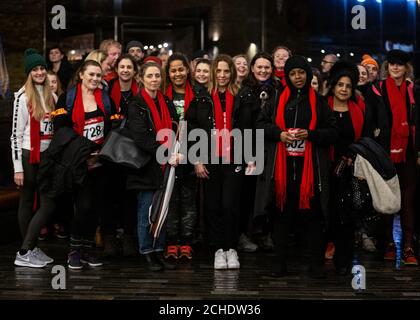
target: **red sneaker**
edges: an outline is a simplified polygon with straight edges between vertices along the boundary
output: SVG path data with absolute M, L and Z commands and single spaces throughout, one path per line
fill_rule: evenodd
M 179 257 L 179 252 L 178 254 L 179 248 L 179 246 L 175 245 L 170 245 L 166 247 L 165 258 L 166 259 L 173 259 L 177 260 Z
M 333 259 L 335 251 L 335 247 L 333 243 L 328 241 L 327 246 L 325 253 L 325 259 L 331 260 L 332 259 Z
M 180 253 L 179 258 L 185 258 L 189 260 L 193 259 L 192 258 L 192 249 L 190 245 L 184 245 L 180 247 Z
M 406 247 L 404 250 L 402 262 L 405 264 L 403 265 L 408 265 L 417 266 L 418 264 L 418 262 L 414 254 L 414 252 L 412 248 L 410 247 Z
M 395 243 L 392 242 L 387 245 L 384 256 L 384 260 L 394 261 L 396 258 L 396 250 Z

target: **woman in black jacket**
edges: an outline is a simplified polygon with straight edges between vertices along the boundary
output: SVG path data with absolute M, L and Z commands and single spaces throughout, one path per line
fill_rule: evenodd
M 323 268 L 323 230 L 328 211 L 328 148 L 335 140 L 337 135 L 336 122 L 332 112 L 326 104 L 320 99 L 311 86 L 312 71 L 305 58 L 300 56 L 293 56 L 286 61 L 285 72 L 287 85 L 280 97 L 278 103 L 266 105 L 261 112 L 257 121 L 257 128 L 264 129 L 265 141 L 265 164 L 263 174 L 259 176 L 257 184 L 257 198 L 261 199 L 256 207 L 256 214 L 263 214 L 268 210 L 272 209 L 273 238 L 275 245 L 275 255 L 272 265 L 272 276 L 277 277 L 284 276 L 287 272 L 287 246 L 288 234 L 292 224 L 295 219 L 303 225 L 305 239 L 309 250 L 309 262 L 312 276 L 322 278 L 325 274 Z
M 239 114 L 243 128 L 241 129 L 256 129 L 256 120 L 263 106 L 270 101 L 275 101 L 276 94 L 279 92 L 279 84 L 274 77 L 274 61 L 270 54 L 264 52 L 260 52 L 255 55 L 251 61 L 250 66 L 251 71 L 248 76 L 242 83 L 242 87 L 238 94 L 237 102 L 241 111 Z M 251 221 L 253 213 L 257 178 L 254 174 L 244 176 L 241 198 L 241 215 L 240 228 L 239 249 L 249 253 L 257 250 L 258 246 L 250 240 L 254 226 L 261 240 L 260 243 L 263 249 L 268 250 L 272 249 L 272 244 L 271 235 L 267 229 L 268 225 L 265 221 Z M 254 144 L 253 149 L 254 151 L 256 140 L 254 135 L 252 142 Z
M 62 127 L 71 127 L 79 135 L 90 141 L 92 145 L 93 152 L 87 160 L 88 170 L 82 186 L 74 192 L 75 210 L 71 228 L 70 252 L 68 259 L 68 266 L 72 269 L 82 269 L 83 264 L 88 264 L 92 267 L 102 266 L 102 262 L 98 258 L 93 250 L 95 230 L 100 216 L 104 209 L 105 177 L 104 170 L 98 160 L 98 152 L 104 142 L 107 133 L 111 127 L 111 121 L 115 115 L 115 108 L 105 90 L 99 88 L 102 77 L 102 68 L 96 61 L 87 60 L 80 66 L 76 76 L 76 86 L 69 88 L 66 93 L 60 96 L 57 103 L 57 110 L 55 111 L 54 126 L 57 131 Z
M 153 242 L 153 237 L 150 233 L 149 212 L 149 208 L 152 203 L 154 193 L 162 187 L 163 181 L 164 165 L 157 162 L 156 155 L 158 150 L 162 145 L 165 149 L 170 147 L 170 141 L 163 142 L 157 141 L 157 133 L 163 129 L 172 129 L 172 122 L 178 120 L 174 105 L 167 97 L 162 94 L 160 90 L 162 82 L 162 71 L 161 66 L 153 62 L 147 62 L 141 67 L 139 76 L 142 84 L 142 88 L 137 96 L 128 104 L 128 128 L 131 135 L 139 149 L 144 152 L 151 155 L 150 161 L 141 169 L 135 173 L 130 173 L 127 178 L 127 188 L 133 190 L 137 191 L 138 205 L 137 214 L 138 218 L 137 227 L 140 253 L 148 264 L 148 268 L 152 271 L 158 271 L 164 268 L 173 269 L 174 265 L 167 262 L 163 257 L 163 253 L 165 245 L 165 228 L 161 230 L 160 235 L 155 244 Z M 173 163 L 176 165 L 177 161 Z
M 380 97 L 383 102 L 376 105 L 378 113 L 383 121 L 379 123 L 379 134 L 377 138 L 379 142 L 389 153 L 392 161 L 395 165 L 400 183 L 401 193 L 401 223 L 404 247 L 401 259 L 405 265 L 419 265 L 413 249 L 413 240 L 415 213 L 415 192 L 417 183 L 416 172 L 420 163 L 420 136 L 419 113 L 416 109 L 419 102 L 415 100 L 414 85 L 406 79 L 412 69 L 409 53 L 399 50 L 392 50 L 388 52 L 387 58 L 382 67 L 385 79 L 372 86 L 372 90 Z M 385 216 L 386 228 L 386 248 L 384 256 L 385 260 L 395 260 L 397 251 L 393 236 L 393 216 Z
M 185 116 L 190 130 L 198 128 L 204 130 L 208 139 L 210 154 L 206 155 L 201 154 L 201 160 L 195 163 L 195 171 L 198 177 L 204 180 L 204 208 L 206 220 L 206 227 L 211 248 L 215 250 L 214 269 L 235 269 L 240 267 L 236 249 L 238 240 L 239 216 L 239 199 L 242 177 L 244 171 L 242 165 L 233 164 L 233 140 L 230 136 L 232 129 L 240 127 L 237 122 L 240 110 L 235 109 L 235 101 L 237 93 L 237 87 L 235 83 L 236 75 L 236 70 L 230 56 L 221 54 L 213 61 L 211 70 L 212 78 L 209 88 L 209 92 L 198 95 L 191 104 Z M 215 147 L 211 148 L 212 143 Z
M 353 143 L 358 141 L 363 136 L 371 136 L 372 132 L 369 125 L 365 120 L 365 104 L 361 96 L 356 92 L 356 88 L 359 77 L 359 71 L 356 65 L 350 62 L 340 60 L 331 68 L 328 83 L 329 91 L 327 95 L 328 105 L 334 113 L 337 123 L 338 138 L 334 144 L 330 154 L 333 162 L 333 170 L 340 162 L 347 163 L 339 177 L 333 173 L 331 179 L 331 216 L 332 224 L 331 229 L 335 246 L 334 263 L 338 274 L 343 275 L 350 273 L 352 265 L 353 255 L 353 246 L 356 223 L 360 220 L 357 214 L 361 214 L 342 201 L 346 196 L 347 190 L 345 186 L 349 185 L 353 174 L 351 169 L 352 159 L 350 155 L 348 147 Z

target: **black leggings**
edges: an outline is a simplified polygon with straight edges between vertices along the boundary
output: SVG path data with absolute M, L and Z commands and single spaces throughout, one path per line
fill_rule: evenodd
M 40 231 L 45 225 L 49 217 L 55 209 L 55 201 L 47 196 L 43 193 L 37 193 L 37 182 L 38 164 L 30 164 L 29 161 L 30 154 L 29 150 L 22 149 L 22 161 L 24 173 L 24 181 L 21 190 L 18 214 L 18 218 L 20 230 L 23 240 L 21 248 L 27 250 L 32 250 L 36 245 Z M 34 214 L 34 204 L 36 199 L 36 195 L 38 195 L 39 203 L 39 208 Z M 43 157 L 41 152 L 41 162 Z
M 104 194 L 106 178 L 105 177 L 103 168 L 95 168 L 87 173 L 84 183 L 79 190 L 75 192 L 75 211 L 71 227 L 71 244 L 72 244 L 81 240 L 90 241 L 94 241 L 95 232 L 99 221 L 100 213 L 104 211 Z

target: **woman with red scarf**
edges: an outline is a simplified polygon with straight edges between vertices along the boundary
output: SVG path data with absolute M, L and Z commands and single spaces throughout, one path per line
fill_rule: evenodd
M 197 179 L 194 173 L 194 169 L 192 165 L 188 163 L 177 167 L 176 172 L 176 178 L 169 208 L 167 226 L 167 245 L 165 253 L 165 258 L 175 261 L 179 259 L 188 261 L 192 259 L 192 249 L 191 245 L 196 221 L 196 203 L 195 205 Z M 191 83 L 191 73 L 189 61 L 183 53 L 174 53 L 169 58 L 166 68 L 167 82 L 168 86 L 166 90 L 167 95 L 174 105 L 180 120 L 184 120 L 184 116 L 194 98 L 194 94 L 193 87 Z M 187 143 L 186 140 L 180 143 Z
M 236 83 L 236 70 L 231 57 L 227 55 L 221 54 L 214 59 L 211 69 L 211 81 L 208 92 L 202 92 L 192 102 L 185 116 L 189 130 L 200 128 L 206 132 L 208 140 L 208 155 L 200 154 L 200 160 L 195 163 L 195 170 L 197 177 L 204 180 L 204 208 L 207 234 L 211 249 L 215 251 L 214 269 L 236 269 L 240 267 L 237 250 L 239 235 L 239 197 L 241 190 L 241 182 L 245 167 L 233 163 L 233 141 L 230 137 L 231 130 L 237 127 L 238 110 L 234 109 L 236 97 L 238 89 Z
M 23 241 L 20 249 L 16 254 L 14 265 L 37 268 L 41 268 L 54 261 L 43 252 L 37 245 L 37 239 L 42 228 L 55 208 L 55 202 L 39 189 L 39 166 L 45 155 L 45 150 L 49 147 L 53 134 L 53 128 L 50 115 L 55 108 L 53 94 L 50 88 L 47 76 L 46 61 L 35 49 L 26 49 L 25 54 L 25 65 L 26 81 L 23 87 L 15 93 L 15 98 L 13 108 L 13 122 L 11 140 L 12 156 L 14 168 L 14 180 L 17 187 L 21 189 L 18 213 L 19 225 Z M 39 198 L 39 207 L 37 203 L 37 194 Z
M 96 227 L 100 216 L 104 210 L 105 174 L 104 169 L 98 161 L 97 153 L 104 142 L 106 134 L 109 130 L 111 117 L 115 112 L 115 108 L 105 90 L 99 88 L 103 74 L 100 64 L 92 60 L 86 60 L 79 68 L 76 74 L 76 85 L 68 89 L 66 93 L 60 96 L 57 103 L 57 109 L 54 115 L 54 127 L 58 130 L 64 126 L 72 127 L 75 132 L 91 142 L 94 151 L 87 160 L 88 170 L 82 186 L 74 192 L 75 210 L 71 226 L 70 252 L 68 258 L 68 265 L 70 269 L 82 269 L 85 263 L 92 267 L 97 267 L 102 265 L 94 249 L 95 244 L 94 240 Z
M 401 222 L 403 237 L 403 247 L 401 260 L 406 265 L 418 265 L 413 248 L 413 240 L 415 209 L 415 193 L 417 180 L 416 173 L 418 169 L 415 164 L 420 164 L 420 141 L 419 137 L 420 131 L 416 109 L 416 102 L 414 98 L 413 84 L 405 78 L 412 67 L 409 54 L 400 50 L 392 50 L 388 52 L 387 58 L 383 65 L 385 79 L 376 84 L 372 88 L 377 95 L 382 97 L 383 103 L 382 107 L 378 112 L 386 119 L 380 128 L 380 132 L 377 139 L 390 154 L 391 158 L 397 169 L 401 190 Z M 385 216 L 386 222 L 386 247 L 384 260 L 396 260 L 396 247 L 393 237 L 393 216 Z
M 345 181 L 346 183 L 352 178 L 352 173 L 350 169 L 351 161 L 348 150 L 349 145 L 358 140 L 363 136 L 368 136 L 369 129 L 365 122 L 365 104 L 360 95 L 356 95 L 356 88 L 359 76 L 359 72 L 356 65 L 352 63 L 344 61 L 339 61 L 331 68 L 328 83 L 329 91 L 327 95 L 328 105 L 334 113 L 337 123 L 338 137 L 330 151 L 334 169 L 342 159 L 346 160 L 347 166 L 343 172 L 344 177 L 338 178 L 333 175 L 331 182 L 331 210 L 332 224 L 331 229 L 335 247 L 334 261 L 337 273 L 343 275 L 350 273 L 352 265 L 353 253 L 353 247 L 355 228 L 357 222 L 354 214 L 349 212 L 350 208 L 341 206 L 340 198 L 343 196 L 340 191 L 340 182 Z
M 158 271 L 164 269 L 174 269 L 175 265 L 165 260 L 163 254 L 165 243 L 165 235 L 166 231 L 165 226 L 154 244 L 153 236 L 150 232 L 149 211 L 155 192 L 162 187 L 164 175 L 163 165 L 157 162 L 156 154 L 161 145 L 165 148 L 171 148 L 170 141 L 158 141 L 157 138 L 158 131 L 165 129 L 173 130 L 172 121 L 179 121 L 174 106 L 168 97 L 164 96 L 160 90 L 162 83 L 162 70 L 161 66 L 154 62 L 147 62 L 141 66 L 139 74 L 141 82 L 141 88 L 139 94 L 128 104 L 128 129 L 138 148 L 143 152 L 151 155 L 150 161 L 142 168 L 136 172 L 128 174 L 127 179 L 127 189 L 134 190 L 137 194 L 138 203 L 137 208 L 137 229 L 139 245 L 139 250 L 142 257 L 146 262 L 150 271 Z M 171 164 L 176 166 L 179 160 Z
M 286 62 L 292 55 L 292 53 L 290 49 L 284 46 L 277 46 L 273 51 L 273 56 L 275 68 L 275 75 L 278 80 L 282 85 L 283 87 L 286 86 L 286 78 L 284 68 Z
M 113 185 L 111 192 L 107 197 L 109 203 L 105 212 L 102 223 L 102 229 L 104 236 L 104 250 L 103 255 L 107 257 L 117 256 L 120 251 L 124 257 L 137 255 L 136 245 L 134 236 L 135 232 L 135 224 L 136 198 L 134 193 L 126 191 L 126 173 L 111 166 L 108 171 L 109 179 L 109 183 Z M 134 78 L 138 72 L 136 60 L 129 54 L 124 54 L 117 59 L 116 66 L 118 77 L 110 80 L 108 91 L 112 100 L 116 107 L 116 111 L 120 114 L 122 118 L 127 116 L 128 103 L 139 93 L 139 87 Z M 117 239 L 116 231 L 118 227 L 123 228 L 123 232 Z
M 270 212 L 270 217 L 273 228 L 273 235 L 275 255 L 272 262 L 272 271 L 270 275 L 274 277 L 281 277 L 287 275 L 287 262 L 288 236 L 294 221 L 303 227 L 302 235 L 307 244 L 310 272 L 313 277 L 325 277 L 323 262 L 323 231 L 328 215 L 328 200 L 329 196 L 328 181 L 329 168 L 328 149 L 337 137 L 336 122 L 332 111 L 319 97 L 311 86 L 312 73 L 311 68 L 303 56 L 293 56 L 286 61 L 285 68 L 286 81 L 287 85 L 275 103 L 268 103 L 262 110 L 257 121 L 257 128 L 264 129 L 265 141 L 265 162 L 264 171 L 259 177 L 257 183 L 257 196 L 265 200 L 261 202 L 261 208 L 255 208 L 255 214 Z

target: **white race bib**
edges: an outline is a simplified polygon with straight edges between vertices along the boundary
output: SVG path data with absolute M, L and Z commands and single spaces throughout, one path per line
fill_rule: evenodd
M 305 140 L 297 140 L 292 143 L 288 144 L 287 142 L 286 145 L 287 156 L 292 156 L 296 157 L 298 156 L 303 157 L 305 152 Z
M 52 122 L 49 114 L 46 114 L 44 118 L 41 122 L 40 124 L 40 128 L 41 140 L 51 140 L 53 135 L 54 130 L 53 129 L 53 122 Z
M 104 141 L 104 118 L 101 116 L 93 118 L 84 121 L 85 122 L 83 134 L 86 138 L 98 144 L 102 144 Z

